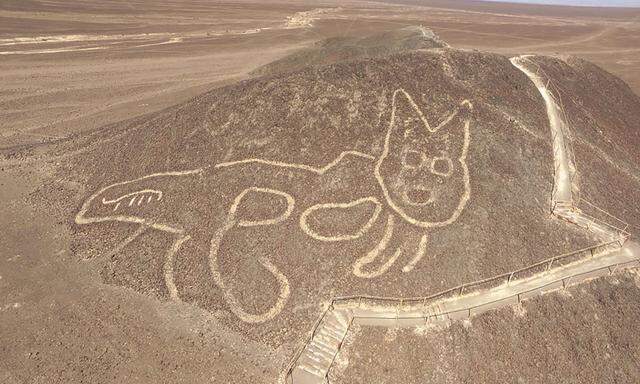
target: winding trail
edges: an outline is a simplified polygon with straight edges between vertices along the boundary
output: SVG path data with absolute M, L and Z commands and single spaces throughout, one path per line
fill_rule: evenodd
M 527 62 L 532 63 L 531 56 L 526 55 L 510 58 L 512 64 L 526 75 L 535 85 L 544 100 L 551 131 L 555 173 L 554 178 L 554 188 L 552 196 L 552 204 L 554 205 L 558 202 L 564 202 L 573 205 L 572 181 L 575 177 L 576 169 L 570 156 L 567 144 L 565 140 L 566 124 L 562 117 L 562 111 L 560 107 L 556 102 L 552 94 L 544 80 L 541 76 L 526 67 Z
M 328 382 L 328 373 L 352 324 L 393 327 L 447 324 L 454 320 L 464 319 L 494 309 L 515 304 L 532 297 L 598 277 L 615 273 L 622 269 L 640 267 L 640 245 L 628 240 L 628 233 L 583 213 L 576 205 L 578 200 L 577 172 L 567 137 L 568 127 L 561 104 L 557 102 L 541 70 L 529 55 L 512 57 L 510 62 L 532 81 L 540 93 L 545 103 L 552 136 L 554 169 L 554 187 L 552 197 L 552 213 L 559 218 L 592 231 L 603 242 L 595 246 L 551 258 L 517 271 L 461 286 L 424 298 L 391 298 L 364 296 L 334 298 L 313 327 L 307 342 L 294 358 L 283 379 L 289 384 L 323 384 Z

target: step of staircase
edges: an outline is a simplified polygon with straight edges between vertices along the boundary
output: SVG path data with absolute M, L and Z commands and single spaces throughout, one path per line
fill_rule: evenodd
M 291 382 L 295 384 L 321 384 L 326 383 L 326 377 L 331 366 L 341 346 L 350 324 L 352 315 L 348 309 L 338 309 L 334 308 L 327 311 L 324 317 L 316 330 L 314 337 L 308 342 L 296 363 L 291 375 Z

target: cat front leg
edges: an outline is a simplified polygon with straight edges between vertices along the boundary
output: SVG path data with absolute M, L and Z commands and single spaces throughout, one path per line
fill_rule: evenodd
M 385 273 L 396 261 L 402 253 L 402 248 L 397 248 L 389 258 L 389 259 L 375 268 L 367 270 L 367 267 L 377 261 L 388 248 L 393 237 L 396 224 L 396 217 L 392 214 L 388 214 L 387 219 L 382 237 L 373 249 L 372 249 L 365 255 L 356 260 L 353 266 L 353 274 L 358 277 L 370 279 L 377 277 Z
M 389 214 L 382 237 L 376 245 L 365 255 L 356 260 L 353 266 L 353 274 L 362 278 L 374 278 L 383 275 L 392 267 L 402 254 L 412 255 L 410 260 L 401 270 L 406 273 L 411 272 L 419 262 L 423 259 L 426 254 L 428 242 L 428 234 L 422 230 L 417 234 L 412 226 L 408 228 L 402 220 L 398 220 L 396 215 Z M 383 262 L 380 260 L 384 254 L 390 254 L 389 258 Z M 395 246 L 394 252 L 387 251 Z M 377 267 L 371 268 L 376 263 Z
M 405 273 L 411 272 L 415 267 L 425 256 L 428 243 L 428 234 L 424 233 L 420 238 L 417 248 L 413 257 L 401 270 Z

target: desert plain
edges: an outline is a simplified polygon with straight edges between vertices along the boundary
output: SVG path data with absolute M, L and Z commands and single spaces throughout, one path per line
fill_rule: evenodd
M 547 207 L 553 199 L 554 149 L 544 104 L 532 83 L 510 65 L 508 58 L 521 55 L 549 55 L 555 59 L 532 59 L 556 84 L 570 122 L 584 212 L 621 227 L 634 242 L 639 229 L 638 95 L 640 91 L 640 9 L 548 6 L 470 1 L 170 1 L 26 1 L 1 1 L 0 7 L 0 383 L 272 383 L 290 380 L 285 371 L 319 314 L 332 296 L 376 291 L 383 296 L 427 296 L 448 288 L 527 267 L 550 257 L 599 244 L 596 235 L 553 218 Z M 501 381 L 524 383 L 634 383 L 640 378 L 637 299 L 640 277 L 634 268 L 444 326 L 401 328 L 355 325 L 347 334 L 327 378 L 334 383 L 490 383 Z M 445 146 L 471 167 L 470 205 L 456 208 L 461 220 L 427 235 L 404 228 L 406 243 L 387 236 L 394 219 L 381 208 L 368 167 L 384 175 L 381 140 L 388 126 L 390 139 L 400 116 L 419 125 L 449 115 L 455 125 L 473 118 L 486 132 L 471 131 L 469 140 L 453 126 Z M 367 251 L 368 243 L 357 243 L 346 250 L 309 242 L 299 228 L 321 239 L 339 239 L 340 224 L 349 230 L 361 226 L 405 253 L 421 254 L 423 238 L 431 255 L 377 279 L 377 273 L 355 269 L 352 277 L 350 256 Z M 95 226 L 89 214 L 105 215 L 90 203 L 95 195 L 114 212 L 170 198 L 172 189 L 186 200 L 182 209 L 161 212 L 164 221 L 184 223 L 184 227 L 121 227 L 117 221 Z M 374 50 L 399 36 L 393 31 L 423 31 L 436 33 L 430 47 L 405 47 L 375 58 L 350 57 L 352 44 L 371 44 Z M 339 196 L 345 185 L 371 206 L 350 216 L 312 217 L 328 196 Z M 240 255 L 235 247 L 274 253 L 287 251 L 285 274 L 265 259 L 220 260 L 221 272 L 212 269 L 213 250 Z M 146 176 L 169 171 L 197 175 L 193 184 L 146 183 Z M 297 219 L 280 231 L 256 231 L 273 216 Z M 117 183 L 141 180 L 143 194 L 131 195 Z M 284 308 L 281 317 L 268 311 L 277 292 Z M 239 275 L 236 288 L 227 287 L 220 276 Z M 201 223 L 239 233 L 201 231 Z M 250 179 L 270 181 L 259 189 L 246 188 Z M 243 203 L 246 190 L 256 194 L 255 203 Z M 165 254 L 175 258 L 169 280 Z M 317 263 L 327 254 L 338 255 L 333 263 Z M 452 162 L 446 174 L 465 173 Z M 118 200 L 107 187 L 132 200 Z M 241 219 L 242 209 L 258 216 Z M 198 203 L 211 194 L 212 202 Z

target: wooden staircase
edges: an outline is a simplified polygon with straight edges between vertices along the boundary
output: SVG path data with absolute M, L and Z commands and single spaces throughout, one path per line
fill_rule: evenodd
M 328 310 L 319 324 L 311 340 L 307 344 L 296 362 L 288 381 L 297 384 L 322 384 L 327 382 L 327 374 L 340 348 L 348 330 L 352 317 L 350 310 L 333 308 Z

